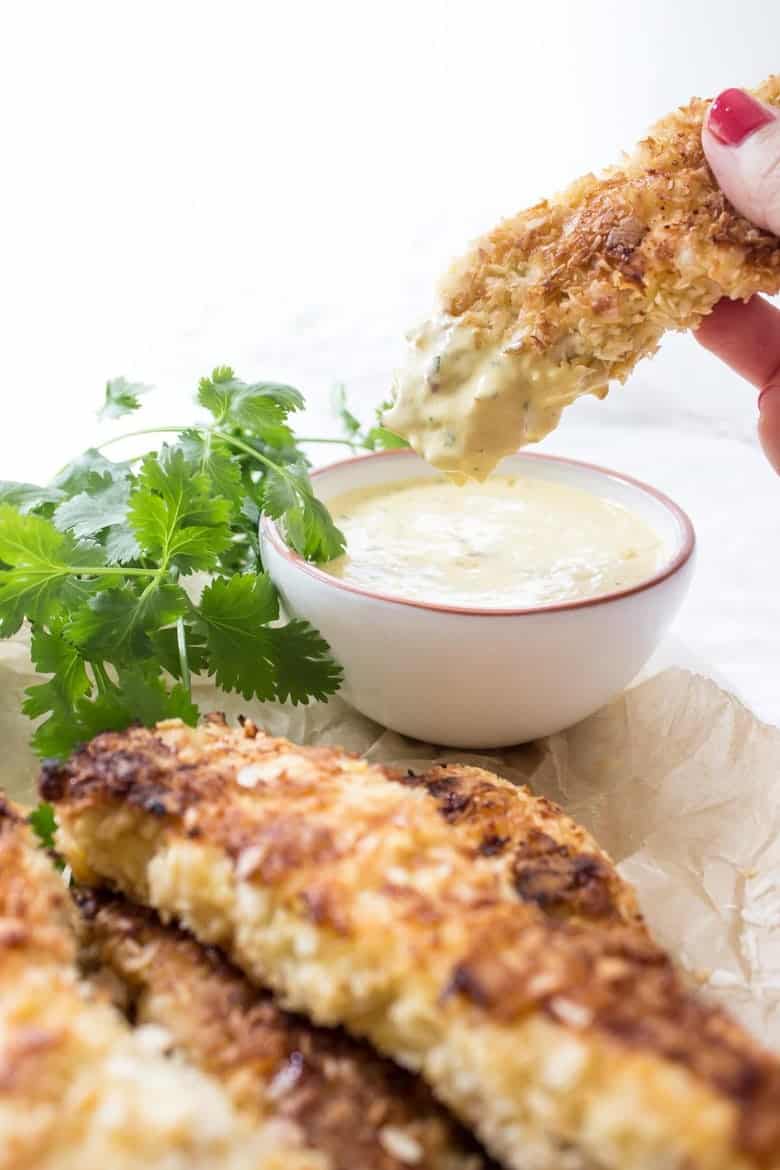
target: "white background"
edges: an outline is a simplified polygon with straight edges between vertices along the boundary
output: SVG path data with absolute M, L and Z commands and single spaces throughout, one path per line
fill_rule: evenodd
M 266 377 L 298 383 L 311 402 L 305 432 L 332 433 L 326 400 L 332 382 L 343 379 L 367 415 L 387 391 L 403 333 L 426 309 L 435 278 L 452 255 L 498 218 L 615 159 L 660 115 L 694 95 L 758 81 L 780 66 L 780 4 L 766 0 L 577 0 L 385 3 L 311 2 L 30 2 L 0 7 L 0 316 L 2 408 L 0 478 L 45 478 L 73 453 L 111 432 L 93 421 L 105 378 L 120 374 L 161 387 L 148 415 L 154 422 L 189 420 L 187 399 L 200 373 L 228 361 L 247 379 Z M 675 632 L 731 681 L 760 714 L 780 722 L 778 590 L 780 483 L 763 464 L 754 440 L 755 394 L 682 336 L 606 402 L 577 404 L 543 448 L 596 461 L 653 481 L 689 508 L 700 537 L 699 572 Z

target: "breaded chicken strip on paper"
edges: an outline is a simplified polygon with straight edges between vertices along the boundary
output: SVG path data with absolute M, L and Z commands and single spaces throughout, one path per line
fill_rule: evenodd
M 406 1170 L 413 1165 L 431 1170 L 484 1170 L 489 1163 L 435 1102 L 426 1086 L 419 1080 L 340 1031 L 315 1028 L 304 1019 L 281 1010 L 268 992 L 259 991 L 213 947 L 204 947 L 183 931 L 163 924 L 155 914 L 118 896 L 81 888 L 75 893 L 83 918 L 83 953 L 99 974 L 106 971 L 118 979 L 136 1022 L 165 1026 L 181 1053 L 222 1083 L 238 1108 L 256 1123 L 273 1117 L 297 1128 L 303 1144 L 320 1152 L 334 1170 Z
M 67 889 L 46 855 L 35 846 L 22 815 L 0 795 L 0 1170 L 329 1170 L 326 1163 L 297 1151 L 284 1132 L 260 1134 L 237 1113 L 220 1086 L 194 1069 L 166 1058 L 158 1029 L 132 1032 L 114 1008 L 94 996 L 77 975 L 75 941 Z
M 640 359 L 655 352 L 665 331 L 695 328 L 722 297 L 744 300 L 758 292 L 780 292 L 780 240 L 738 215 L 718 187 L 702 152 L 701 131 L 708 102 L 697 99 L 658 122 L 625 162 L 601 175 L 586 175 L 560 194 L 510 218 L 478 242 L 445 278 L 434 314 L 411 335 L 406 364 L 396 377 L 394 406 L 385 414 L 385 425 L 404 436 L 431 463 L 459 478 L 484 478 L 502 458 L 524 444 L 539 441 L 557 425 L 563 408 L 585 392 L 604 397 L 611 381 L 624 382 Z M 771 76 L 754 94 L 765 102 L 780 106 L 780 75 Z
M 275 989 L 285 1005 L 325 1024 L 341 1024 L 409 1068 L 419 1070 L 437 1094 L 472 1127 L 495 1156 L 516 1170 L 765 1170 L 780 1168 L 780 1063 L 759 1048 L 723 1011 L 695 995 L 664 953 L 649 939 L 630 890 L 592 839 L 551 803 L 477 768 L 445 768 L 419 779 L 376 766 L 331 747 L 300 748 L 245 725 L 242 733 L 216 721 L 194 730 L 176 722 L 97 737 L 65 763 L 44 769 L 40 791 L 57 805 L 60 846 L 81 882 L 108 882 L 163 914 L 176 917 L 203 942 L 221 946 L 250 977 Z

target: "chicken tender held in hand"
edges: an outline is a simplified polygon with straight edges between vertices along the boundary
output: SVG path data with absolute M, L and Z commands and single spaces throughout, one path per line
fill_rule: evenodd
M 485 478 L 501 458 L 527 443 L 539 441 L 557 425 L 563 408 L 583 394 L 606 395 L 610 381 L 624 382 L 640 359 L 655 352 L 665 331 L 695 328 L 722 297 L 745 300 L 758 292 L 780 292 L 780 239 L 738 215 L 716 183 L 703 153 L 701 133 L 708 102 L 697 99 L 657 123 L 626 162 L 600 176 L 586 175 L 561 194 L 507 220 L 476 244 L 444 281 L 436 313 L 411 336 L 406 365 L 397 376 L 394 403 L 383 420 L 431 463 L 460 479 Z M 771 76 L 755 93 L 764 102 L 780 106 L 780 75 Z

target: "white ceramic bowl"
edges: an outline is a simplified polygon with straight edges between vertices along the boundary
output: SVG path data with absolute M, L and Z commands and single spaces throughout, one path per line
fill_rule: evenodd
M 405 735 L 441 745 L 475 748 L 508 746 L 562 730 L 594 712 L 628 684 L 651 655 L 684 598 L 692 574 L 695 537 L 691 521 L 676 504 L 656 490 L 620 474 L 583 463 L 524 452 L 505 459 L 501 472 L 554 480 L 576 486 L 628 507 L 655 528 L 667 551 L 659 571 L 638 586 L 595 598 L 528 609 L 500 610 L 465 609 L 381 595 L 334 578 L 296 555 L 286 546 L 273 522 L 264 517 L 261 528 L 263 559 L 289 613 L 307 618 L 326 638 L 345 671 L 344 698 L 365 715 Z M 313 472 L 316 493 L 325 502 L 346 490 L 437 474 L 408 449 L 348 459 Z

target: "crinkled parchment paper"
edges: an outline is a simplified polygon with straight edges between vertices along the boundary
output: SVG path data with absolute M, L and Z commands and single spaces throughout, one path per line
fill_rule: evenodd
M 619 864 L 622 874 L 636 886 L 644 912 L 659 941 L 763 1040 L 780 1051 L 780 730 L 761 723 L 736 699 L 705 676 L 673 666 L 635 686 L 600 712 L 568 731 L 530 745 L 494 753 L 461 753 L 407 740 L 364 719 L 338 699 L 303 709 L 253 703 L 219 693 L 207 683 L 196 683 L 196 698 L 203 710 L 218 709 L 233 717 L 243 710 L 270 731 L 300 742 L 335 742 L 377 761 L 416 765 L 436 759 L 475 762 L 552 798 L 588 828 Z M 0 739 L 3 755 L 2 784 L 19 799 L 32 800 L 36 764 L 27 744 L 30 726 L 20 712 L 24 688 L 36 679 L 23 641 L 0 643 Z

